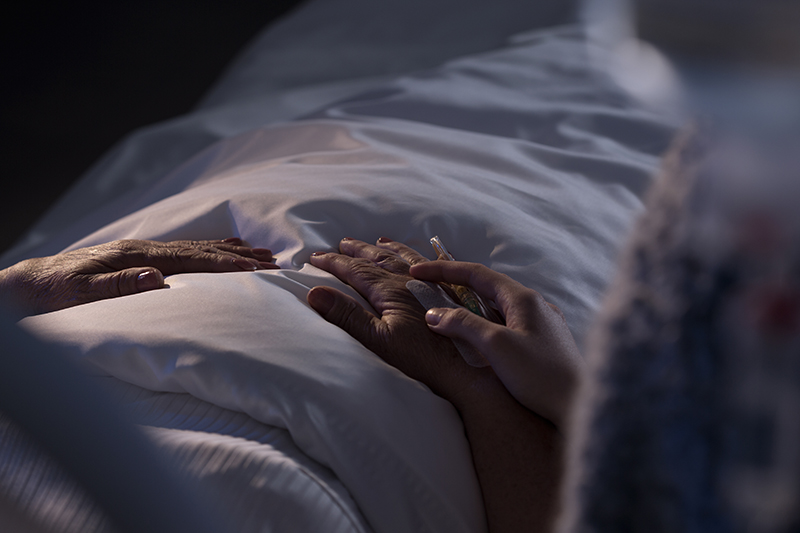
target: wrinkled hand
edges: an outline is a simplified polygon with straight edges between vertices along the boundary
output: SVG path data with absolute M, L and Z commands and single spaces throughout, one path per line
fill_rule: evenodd
M 494 532 L 550 531 L 556 514 L 564 442 L 555 424 L 527 408 L 511 394 L 509 386 L 528 401 L 522 389 L 540 384 L 544 376 L 515 381 L 507 374 L 516 368 L 531 372 L 514 352 L 522 345 L 524 355 L 539 355 L 537 344 L 549 354 L 563 339 L 549 339 L 549 329 L 558 337 L 568 330 L 553 319 L 564 320 L 541 297 L 501 279 L 477 273 L 473 278 L 458 275 L 464 264 L 427 260 L 406 246 L 382 238 L 375 246 L 345 238 L 340 244 L 340 253 L 319 253 L 312 256 L 312 264 L 332 273 L 358 291 L 376 309 L 380 316 L 372 315 L 351 298 L 328 287 L 316 287 L 309 292 L 308 301 L 323 317 L 342 328 L 387 362 L 407 375 L 428 385 L 432 391 L 450 401 L 460 414 L 482 492 L 489 530 Z M 472 285 L 480 294 L 496 300 L 509 326 L 477 324 L 478 334 L 470 334 L 461 329 L 475 323 L 459 311 L 428 315 L 405 286 L 412 275 L 437 281 L 448 280 Z M 474 368 L 465 363 L 450 339 L 432 331 L 440 326 L 443 333 L 464 338 L 487 350 L 484 355 L 504 373 L 508 386 L 499 379 L 492 367 Z M 437 325 L 427 326 L 425 316 L 442 316 Z M 534 391 L 534 408 L 550 406 L 549 402 L 540 402 Z M 533 365 L 534 371 L 547 370 L 547 364 Z M 506 357 L 500 352 L 513 351 Z M 530 320 L 523 315 L 533 313 Z M 491 324 L 476 316 L 477 320 Z
M 47 257 L 28 259 L 0 272 L 0 292 L 4 300 L 14 304 L 22 316 L 52 311 L 98 300 L 127 295 L 163 287 L 165 275 L 188 272 L 224 272 L 279 268 L 270 262 L 272 255 L 269 250 L 243 246 L 241 239 L 232 238 L 224 240 L 159 242 L 139 240 L 122 240 Z
M 497 375 L 511 394 L 522 404 L 562 428 L 574 394 L 583 373 L 584 363 L 562 313 L 554 305 L 547 303 L 539 293 L 527 288 L 508 277 L 479 264 L 459 262 L 436 261 L 417 264 L 410 268 L 410 275 L 422 280 L 469 286 L 482 297 L 494 302 L 505 318 L 506 326 L 493 323 L 478 316 L 465 309 L 430 309 L 425 318 L 431 330 L 446 337 L 461 339 L 471 344 L 484 355 Z
M 383 238 L 375 245 L 344 238 L 339 245 L 340 254 L 319 252 L 311 256 L 311 264 L 333 274 L 361 294 L 381 316 L 376 317 L 351 298 L 336 290 L 325 287 L 316 287 L 308 293 L 308 303 L 328 321 L 342 328 L 389 364 L 397 368 L 410 377 L 426 384 L 437 394 L 455 403 L 464 391 L 490 369 L 476 369 L 466 364 L 450 340 L 431 331 L 424 322 L 425 310 L 405 287 L 406 283 L 413 278 L 408 274 L 410 265 L 425 263 L 427 259 L 405 245 Z

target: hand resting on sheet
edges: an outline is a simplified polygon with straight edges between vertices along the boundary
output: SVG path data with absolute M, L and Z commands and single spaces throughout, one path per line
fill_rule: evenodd
M 141 240 L 121 240 L 47 257 L 27 259 L 0 272 L 0 295 L 4 301 L 12 305 L 15 312 L 20 316 L 44 313 L 98 300 L 133 294 L 164 287 L 164 275 L 190 272 L 223 272 L 279 268 L 271 262 L 272 255 L 269 250 L 244 246 L 241 239 L 231 238 L 223 240 L 156 242 Z
M 327 320 L 338 325 L 387 362 L 454 404 L 463 421 L 484 499 L 490 531 L 549 531 L 557 514 L 564 441 L 560 430 L 582 372 L 583 363 L 562 314 L 535 292 L 483 266 L 467 263 L 431 262 L 407 246 L 382 237 L 375 246 L 351 239 L 341 240 L 338 254 L 319 252 L 311 257 L 312 264 L 332 273 L 359 291 L 381 316 L 376 317 L 346 295 L 324 286 L 310 290 L 307 301 Z M 461 310 L 432 309 L 428 314 L 404 285 L 413 276 L 423 280 L 452 282 L 470 286 L 480 294 L 495 301 L 506 320 L 507 326 L 496 325 Z M 492 366 L 480 368 L 469 366 L 446 337 L 460 338 L 473 344 L 488 359 Z
M 425 311 L 406 287 L 406 282 L 413 278 L 408 274 L 410 266 L 427 260 L 415 251 L 398 243 L 386 242 L 376 246 L 346 238 L 340 242 L 340 254 L 319 252 L 312 255 L 311 264 L 331 273 L 352 287 L 368 300 L 381 317 L 377 318 L 354 300 L 331 288 L 315 287 L 308 295 L 309 304 L 329 321 L 341 327 L 388 363 L 413 378 L 426 384 L 437 394 L 454 402 L 476 381 L 481 378 L 481 373 L 465 364 L 451 341 L 430 331 L 423 319 Z

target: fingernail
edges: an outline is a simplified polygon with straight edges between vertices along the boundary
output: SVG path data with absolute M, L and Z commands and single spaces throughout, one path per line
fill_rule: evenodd
M 260 267 L 264 269 L 279 269 L 280 267 L 276 264 L 268 262 L 259 262 Z
M 425 317 L 427 324 L 434 326 L 438 325 L 445 311 L 441 309 L 434 309 L 427 310 Z
M 242 241 L 240 240 L 242 239 L 238 238 L 230 237 L 232 238 L 227 238 L 222 241 L 222 242 L 227 243 L 238 243 Z
M 254 255 L 259 256 L 272 256 L 272 254 L 271 250 L 262 248 L 254 248 L 250 250 Z
M 352 241 L 353 239 L 349 237 L 346 237 L 341 239 L 342 242 L 348 241 Z
M 319 257 L 327 254 L 327 252 L 323 252 L 319 251 L 318 252 L 314 252 L 312 255 L 312 257 Z
M 258 262 L 251 262 L 250 260 L 242 258 L 234 258 L 232 261 L 235 265 L 242 269 L 242 270 L 253 271 L 258 269 Z
M 324 288 L 316 287 L 309 292 L 308 299 L 309 304 L 319 313 L 323 315 L 327 314 L 333 307 L 335 300 L 334 295 Z
M 152 270 L 147 271 L 143 272 L 138 275 L 136 285 L 138 290 L 143 291 L 155 289 L 161 287 L 162 279 L 156 272 Z
M 378 240 L 379 243 L 388 243 L 393 242 L 393 240 L 386 237 L 380 237 Z

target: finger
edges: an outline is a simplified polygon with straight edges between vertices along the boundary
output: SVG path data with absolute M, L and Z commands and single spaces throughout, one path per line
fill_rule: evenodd
M 92 259 L 108 271 L 116 271 L 128 268 L 149 266 L 159 269 L 165 275 L 187 272 L 216 272 L 251 271 L 261 269 L 279 268 L 271 263 L 262 262 L 255 258 L 249 258 L 217 249 L 209 245 L 200 246 L 199 241 L 177 241 L 173 243 L 165 243 L 137 240 L 120 240 L 100 246 Z
M 430 261 L 413 266 L 410 270 L 410 275 L 421 280 L 437 282 L 443 282 L 456 285 L 468 286 L 472 288 L 483 297 L 494 299 L 500 287 L 522 286 L 507 276 L 492 270 L 482 264 L 456 261 Z
M 270 262 L 273 258 L 271 250 L 263 248 L 253 248 L 244 244 L 240 238 L 231 238 L 222 240 L 201 240 L 197 241 L 189 240 L 182 240 L 163 243 L 156 241 L 138 241 L 144 244 L 172 249 L 190 247 L 197 248 L 209 252 L 218 252 L 232 254 L 255 259 L 261 262 Z
M 253 248 L 242 246 L 226 245 L 228 244 L 217 244 L 211 247 L 201 248 L 207 251 L 212 251 L 217 250 L 224 253 L 233 254 L 258 260 L 258 261 L 267 262 L 271 261 L 273 257 L 271 250 L 263 248 Z
M 363 258 L 368 260 L 380 267 L 391 272 L 404 275 L 408 273 L 410 265 L 407 261 L 394 252 L 357 240 L 346 238 L 339 243 L 339 249 L 342 254 L 356 258 Z
M 449 338 L 465 341 L 480 351 L 489 362 L 497 376 L 516 399 L 531 410 L 559 425 L 564 419 L 568 403 L 563 398 L 569 398 L 574 388 L 582 373 L 582 360 L 573 342 L 569 348 L 563 342 L 550 336 L 530 336 L 493 323 L 479 317 L 464 309 L 445 309 L 433 308 L 424 316 L 431 330 Z
M 159 270 L 151 267 L 135 267 L 120 271 L 92 276 L 86 296 L 88 301 L 92 301 L 134 294 L 164 287 L 164 276 Z
M 489 321 L 463 308 L 431 308 L 425 315 L 426 322 L 431 330 L 439 334 L 452 339 L 459 339 L 467 342 L 484 354 L 491 364 L 493 355 L 507 352 L 511 346 L 508 340 L 508 329 L 502 326 Z
M 167 246 L 175 245 L 180 246 L 201 246 L 210 245 L 227 244 L 239 246 L 245 245 L 243 240 L 241 238 L 231 237 L 232 238 L 207 240 L 178 240 L 165 242 L 157 241 L 145 241 L 159 244 Z
M 422 280 L 469 286 L 482 298 L 494 301 L 506 319 L 508 326 L 531 326 L 550 306 L 538 292 L 525 286 L 505 275 L 492 270 L 482 264 L 453 261 L 432 261 L 414 266 L 410 269 L 410 275 Z
M 394 275 L 364 258 L 354 258 L 346 255 L 327 252 L 316 252 L 310 258 L 311 264 L 332 274 L 345 283 L 352 287 L 363 296 L 369 300 L 368 296 L 371 292 L 371 287 L 378 282 L 387 280 Z
M 171 241 L 164 244 L 180 243 L 179 244 L 193 243 L 210 244 L 212 245 L 221 244 L 246 245 L 242 239 L 237 237 L 231 237 L 226 239 L 204 240 L 195 241 L 187 240 Z
M 334 289 L 326 287 L 315 287 L 308 293 L 307 298 L 309 305 L 328 321 L 344 330 L 370 350 L 375 351 L 377 347 L 378 331 L 382 326 L 381 320 L 372 315 L 353 299 Z
M 428 259 L 413 249 L 403 243 L 394 241 L 386 237 L 380 237 L 377 242 L 377 246 L 383 248 L 393 251 L 409 263 L 412 265 L 430 261 Z
M 197 248 L 189 246 L 174 248 L 161 248 L 157 249 L 148 263 L 160 269 L 166 275 L 189 272 L 219 272 L 252 271 L 260 269 L 275 269 L 280 267 L 271 263 L 253 258 L 246 257 L 214 248 Z
M 272 253 L 269 249 L 261 248 L 254 248 L 243 245 L 241 239 L 233 238 L 233 239 L 222 241 L 218 240 L 212 241 L 207 240 L 201 241 L 175 241 L 164 243 L 159 243 L 155 241 L 143 241 L 157 246 L 171 249 L 191 247 L 212 253 L 234 254 L 267 262 L 272 259 Z
M 311 256 L 311 264 L 329 272 L 354 289 L 371 304 L 374 309 L 381 315 L 390 309 L 394 312 L 403 311 L 422 316 L 425 310 L 408 290 L 405 285 L 409 278 L 395 274 L 376 265 L 367 259 L 350 257 L 345 255 L 333 253 L 317 252 Z

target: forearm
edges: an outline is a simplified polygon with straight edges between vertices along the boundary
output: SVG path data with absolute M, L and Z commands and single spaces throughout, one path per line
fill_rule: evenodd
M 550 532 L 559 509 L 559 490 L 563 469 L 563 457 L 564 439 L 552 424 L 519 404 L 507 391 L 496 376 L 491 375 L 473 386 L 468 394 L 464 394 L 454 403 L 462 418 L 471 448 L 474 464 L 482 490 L 490 533 L 517 532 L 521 531 Z

